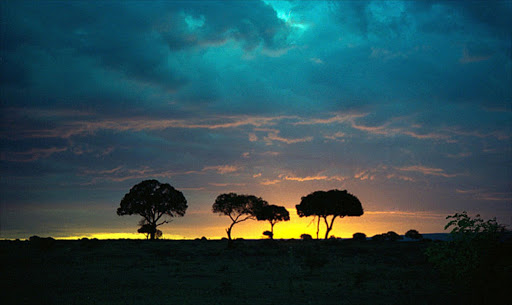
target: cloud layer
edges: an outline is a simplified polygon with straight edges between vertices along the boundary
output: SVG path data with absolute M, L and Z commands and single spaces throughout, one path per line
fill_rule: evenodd
M 33 232 L 62 220 L 64 211 L 69 220 L 65 225 L 73 235 L 86 228 L 120 228 L 129 223 L 117 218 L 114 211 L 125 192 L 143 179 L 156 178 L 183 190 L 193 211 L 208 212 L 215 197 L 222 192 L 234 191 L 258 195 L 272 203 L 294 208 L 302 196 L 319 189 L 344 188 L 359 196 L 366 210 L 445 213 L 464 210 L 502 217 L 505 224 L 511 220 L 511 185 L 512 68 L 510 31 L 512 7 L 509 2 L 366 1 L 348 2 L 263 1 L 119 3 L 37 2 L 2 1 L 2 20 L 0 76 L 1 121 L 0 134 L 2 236 L 29 234 L 22 228 L 37 209 L 37 219 L 30 219 Z M 79 215 L 86 205 L 98 207 L 92 214 L 112 209 L 112 216 L 85 219 Z M 204 216 L 206 222 L 216 227 L 219 218 Z M 195 222 L 184 217 L 179 228 Z

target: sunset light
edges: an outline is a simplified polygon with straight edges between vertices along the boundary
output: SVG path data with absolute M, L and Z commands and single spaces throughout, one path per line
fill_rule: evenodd
M 345 190 L 359 198 L 365 213 L 361 216 L 337 218 L 329 235 L 348 239 L 358 232 L 371 236 L 392 230 L 402 235 L 411 228 L 423 233 L 443 233 L 447 215 L 465 211 L 512 225 L 511 90 L 510 1 L 485 2 L 361 1 L 209 1 L 119 2 L 1 1 L 2 23 L 1 44 L 1 122 L 0 239 L 26 239 L 34 235 L 58 238 L 143 239 L 147 236 L 137 232 L 143 225 L 152 226 L 138 214 L 120 216 L 116 214 L 124 195 L 142 181 L 155 179 L 182 192 L 187 204 L 183 217 L 161 218 L 170 222 L 158 226 L 163 239 L 225 238 L 230 217 L 211 212 L 218 195 L 229 193 L 254 195 L 273 205 L 286 207 L 291 219 L 275 224 L 274 239 L 299 239 L 301 234 L 317 235 L 315 217 L 298 217 L 296 207 L 303 197 L 316 191 Z M 233 226 L 233 238 L 263 239 L 271 224 L 251 219 Z M 321 222 L 320 237 L 326 227 Z
M 234 305 L 287 304 L 392 305 L 509 305 L 512 264 L 512 0 L 348 0 L 225 0 L 106 1 L 0 0 L 0 271 L 0 304 L 105 305 L 211 304 Z

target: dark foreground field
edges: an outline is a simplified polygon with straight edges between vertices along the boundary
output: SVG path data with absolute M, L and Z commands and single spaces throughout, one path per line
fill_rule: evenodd
M 0 241 L 1 274 L 2 290 L 0 303 L 5 304 L 233 304 L 454 304 L 460 297 L 427 261 L 424 252 L 429 242 L 410 242 L 299 241 L 238 241 L 235 248 L 227 248 L 227 241 L 178 241 L 162 240 L 158 241 L 132 240 L 56 241 L 48 245 L 25 242 Z

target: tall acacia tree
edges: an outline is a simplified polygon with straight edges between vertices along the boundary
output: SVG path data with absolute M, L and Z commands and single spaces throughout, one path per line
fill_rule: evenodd
M 149 233 L 150 239 L 154 239 L 158 231 L 157 227 L 171 221 L 163 219 L 167 216 L 169 218 L 184 216 L 187 209 L 187 202 L 183 194 L 167 183 L 161 183 L 156 180 L 145 180 L 134 186 L 130 189 L 129 193 L 125 194 L 120 203 L 120 206 L 117 211 L 118 216 L 139 214 L 142 217 L 140 230 L 144 231 L 144 233 Z
M 297 213 L 300 217 L 306 217 L 313 216 L 318 217 L 317 224 L 317 240 L 318 236 L 320 219 L 324 220 L 326 227 L 325 239 L 327 239 L 329 233 L 332 229 L 335 219 L 338 217 L 342 218 L 346 216 L 360 216 L 364 213 L 361 203 L 357 197 L 345 191 L 335 190 L 331 190 L 329 191 L 316 191 L 306 196 L 302 197 L 299 205 L 296 205 Z M 328 218 L 329 216 L 332 216 L 329 222 Z
M 233 240 L 231 234 L 233 226 L 238 223 L 251 219 L 255 219 L 259 210 L 268 205 L 266 201 L 259 197 L 251 195 L 239 195 L 235 193 L 228 193 L 219 195 L 212 206 L 212 212 L 227 216 L 231 219 L 232 223 L 226 230 L 229 241 Z
M 288 210 L 283 206 L 272 205 L 268 205 L 263 207 L 258 211 L 256 216 L 258 221 L 269 221 L 271 225 L 270 237 L 272 240 L 274 235 L 273 230 L 274 226 L 277 222 L 284 221 L 290 221 L 290 216 Z

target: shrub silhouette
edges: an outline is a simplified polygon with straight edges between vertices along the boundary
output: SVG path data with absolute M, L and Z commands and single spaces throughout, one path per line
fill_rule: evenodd
M 184 216 L 187 209 L 187 202 L 182 193 L 167 183 L 163 184 L 156 180 L 145 180 L 134 186 L 130 190 L 123 198 L 120 203 L 120 207 L 116 210 L 119 216 L 137 214 L 143 217 L 140 223 L 143 233 L 149 233 L 150 239 L 154 240 L 158 232 L 157 227 L 170 221 L 164 220 L 159 223 L 162 218 L 166 216 L 171 218 Z
M 296 205 L 297 213 L 300 217 L 306 217 L 313 216 L 318 217 L 317 224 L 317 240 L 318 238 L 320 218 L 324 220 L 326 227 L 325 239 L 327 239 L 332 228 L 335 220 L 338 217 L 342 218 L 346 216 L 360 216 L 364 213 L 361 203 L 357 197 L 345 191 L 335 190 L 331 190 L 329 191 L 316 191 L 306 196 L 302 197 L 299 205 Z M 332 216 L 329 222 L 328 218 L 329 216 Z
M 269 239 L 273 239 L 273 234 L 272 232 L 267 230 L 268 231 L 264 231 L 262 234 L 265 236 L 269 237 Z
M 212 207 L 212 212 L 228 216 L 232 222 L 230 226 L 226 230 L 229 240 L 232 241 L 232 229 L 235 224 L 248 220 L 256 218 L 256 215 L 263 207 L 269 204 L 261 198 L 251 195 L 239 195 L 235 193 L 230 193 L 226 194 L 222 194 L 217 197 Z
M 34 235 L 33 237 L 32 235 L 29 239 L 30 244 L 38 248 L 43 250 L 47 250 L 51 248 L 55 245 L 55 239 L 51 237 L 41 237 Z
M 358 241 L 366 241 L 366 235 L 365 233 L 361 233 L 357 232 L 359 233 L 354 233 L 352 239 Z
M 405 237 L 412 239 L 418 240 L 423 239 L 423 237 L 417 230 L 411 229 L 405 233 Z
M 148 238 L 153 234 L 155 238 L 155 239 L 159 239 L 163 234 L 161 230 L 157 229 L 151 225 L 147 223 L 145 223 L 145 220 L 143 220 L 139 223 L 141 226 L 137 232 L 139 233 L 146 234 L 146 239 L 150 239 Z
M 386 238 L 385 234 L 377 234 L 373 236 L 372 236 L 371 240 L 374 241 L 382 241 L 386 240 Z
M 425 251 L 428 259 L 441 273 L 445 277 L 459 289 L 465 290 L 468 303 L 477 302 L 487 302 L 491 304 L 496 303 L 490 298 L 499 298 L 501 294 L 508 294 L 510 288 L 505 279 L 510 277 L 510 264 L 502 265 L 504 261 L 509 261 L 510 254 L 506 252 L 507 247 L 502 247 L 499 241 L 500 237 L 505 231 L 505 226 L 497 223 L 496 218 L 485 221 L 478 215 L 472 218 L 464 212 L 445 217 L 451 220 L 446 224 L 445 229 L 453 227 L 450 233 L 451 240 L 433 244 Z
M 98 246 L 99 246 L 99 240 L 96 238 L 89 239 L 85 237 L 79 240 L 81 245 L 79 246 L 86 248 L 94 248 Z
M 311 240 L 313 239 L 311 235 L 309 234 L 301 234 L 300 238 L 303 240 Z
M 374 241 L 395 241 L 403 239 L 403 237 L 402 237 L 395 232 L 393 231 L 388 231 L 390 232 L 374 235 L 371 239 Z
M 258 210 L 256 214 L 257 221 L 269 221 L 271 227 L 270 234 L 268 235 L 270 239 L 273 239 L 274 234 L 273 230 L 274 226 L 277 222 L 284 221 L 289 221 L 290 219 L 289 213 L 284 206 L 270 205 L 265 205 Z
M 395 232 L 394 231 L 390 231 L 384 234 L 386 240 L 393 241 L 402 240 L 403 238 L 403 237 L 399 235 Z

